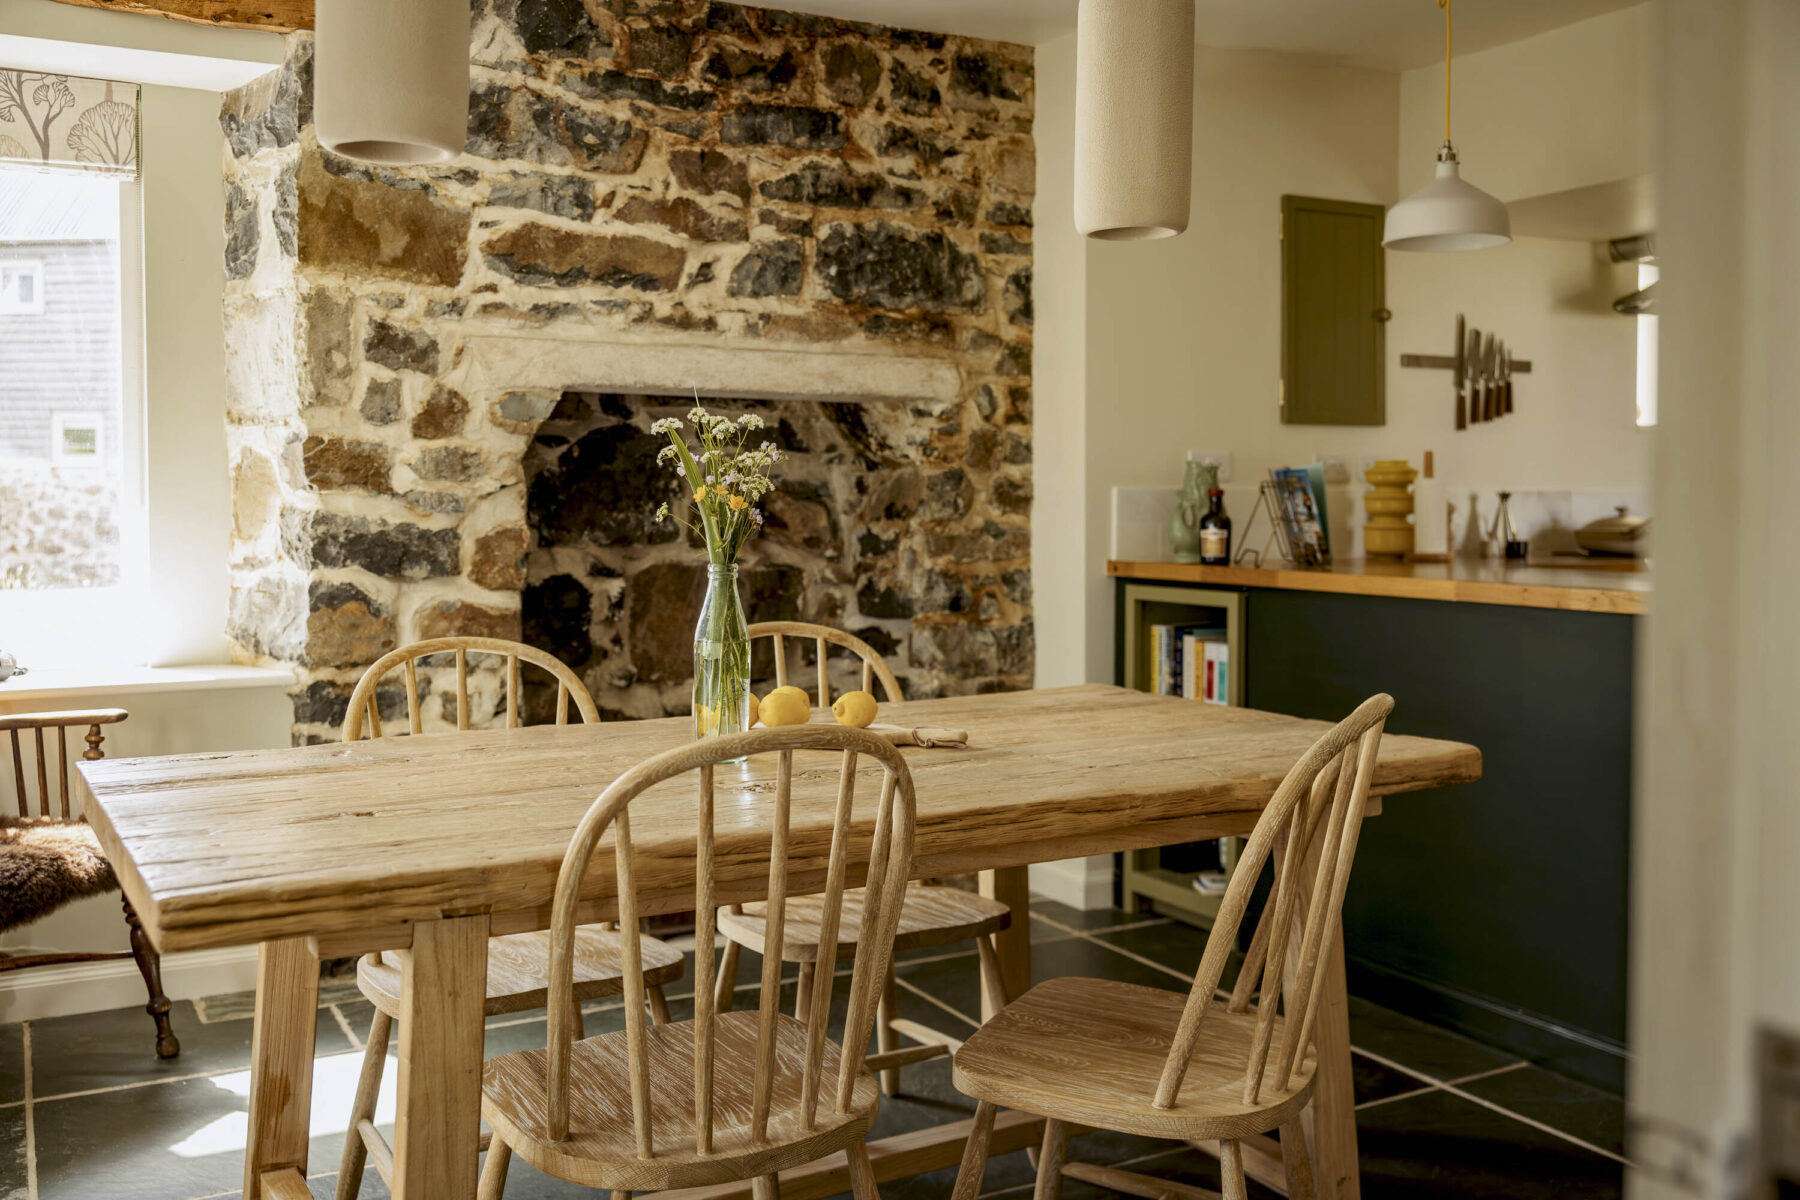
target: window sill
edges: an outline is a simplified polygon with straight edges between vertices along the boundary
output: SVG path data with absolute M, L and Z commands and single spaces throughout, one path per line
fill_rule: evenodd
M 31 669 L 30 673 L 0 684 L 0 706 L 10 706 L 13 702 L 55 700 L 90 695 L 107 697 L 166 692 L 211 691 L 266 687 L 291 687 L 295 679 L 290 669 L 221 664 L 174 667 L 95 667 Z

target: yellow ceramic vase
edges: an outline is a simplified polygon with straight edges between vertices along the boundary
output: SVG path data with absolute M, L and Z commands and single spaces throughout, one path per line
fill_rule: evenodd
M 1364 551 L 1369 556 L 1405 558 L 1414 551 L 1414 529 L 1408 518 L 1413 511 L 1414 501 L 1409 488 L 1418 473 L 1406 460 L 1378 460 L 1364 473 L 1373 490 L 1364 497 L 1364 508 L 1368 515 L 1364 533 Z

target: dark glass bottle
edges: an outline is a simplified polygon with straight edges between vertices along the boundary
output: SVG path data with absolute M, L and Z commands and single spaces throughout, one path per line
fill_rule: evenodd
M 1224 512 L 1222 503 L 1223 491 L 1215 488 L 1209 491 L 1209 509 L 1200 522 L 1201 550 L 1201 563 L 1205 565 L 1227 566 L 1231 562 L 1231 520 Z

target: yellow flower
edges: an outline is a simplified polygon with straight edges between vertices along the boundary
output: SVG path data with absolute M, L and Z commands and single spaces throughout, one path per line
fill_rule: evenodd
M 708 488 L 703 485 L 696 489 L 694 493 L 694 499 L 697 501 L 704 501 L 708 493 Z
M 740 511 L 748 507 L 749 503 L 744 497 L 737 495 L 731 495 L 729 498 L 729 505 L 732 510 Z

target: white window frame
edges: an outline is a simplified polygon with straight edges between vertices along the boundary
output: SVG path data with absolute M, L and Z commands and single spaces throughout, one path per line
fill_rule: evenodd
M 45 311 L 44 276 L 45 263 L 41 260 L 22 260 L 0 260 L 0 316 L 42 315 Z M 17 282 L 21 277 L 33 280 L 32 297 L 30 301 L 21 301 L 16 294 Z
M 1636 315 L 1636 366 L 1635 389 L 1636 425 L 1641 428 L 1654 428 L 1658 422 L 1659 388 L 1659 317 L 1653 312 Z M 1660 277 L 1660 267 L 1651 263 L 1641 263 L 1638 268 L 1638 286 L 1640 290 L 1657 283 Z

